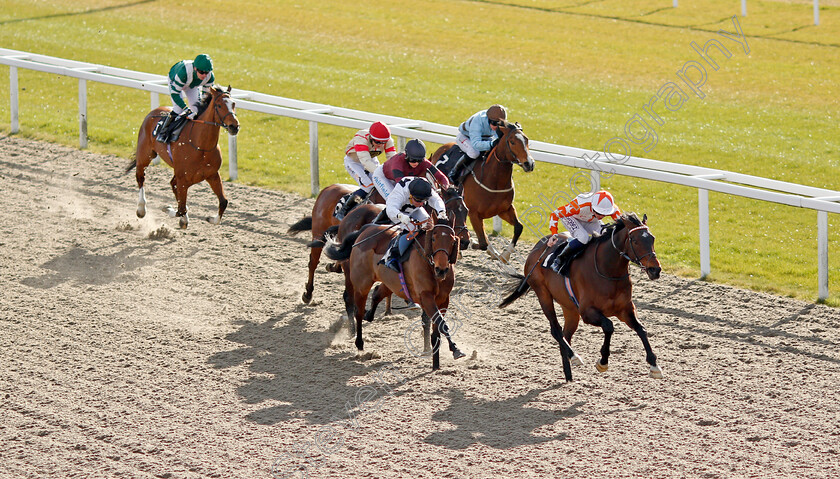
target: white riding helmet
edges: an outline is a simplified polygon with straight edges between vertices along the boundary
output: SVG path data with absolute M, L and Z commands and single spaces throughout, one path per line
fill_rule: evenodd
M 603 190 L 601 190 L 593 194 L 592 201 L 592 209 L 595 213 L 606 216 L 612 215 L 616 210 L 613 198 L 610 193 Z

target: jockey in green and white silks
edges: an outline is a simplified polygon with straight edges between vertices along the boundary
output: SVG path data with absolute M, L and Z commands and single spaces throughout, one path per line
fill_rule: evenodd
M 191 119 L 195 117 L 198 103 L 200 99 L 200 94 L 207 91 L 212 87 L 214 79 L 212 59 L 206 54 L 200 54 L 193 60 L 182 60 L 171 67 L 168 76 L 169 91 L 173 104 L 173 109 L 161 128 L 157 136 L 157 140 L 166 143 L 169 139 L 175 117 L 181 116 Z
M 199 99 L 199 93 L 208 91 L 213 84 L 215 79 L 213 71 L 212 59 L 207 54 L 199 54 L 195 60 L 182 60 L 172 66 L 169 72 L 169 90 L 173 103 L 173 111 L 178 115 L 188 109 L 194 112 Z M 183 101 L 186 96 L 187 102 Z

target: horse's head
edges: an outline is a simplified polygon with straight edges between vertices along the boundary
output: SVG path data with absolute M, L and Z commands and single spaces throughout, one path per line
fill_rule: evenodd
M 504 122 L 499 128 L 502 134 L 497 146 L 499 158 L 518 165 L 526 172 L 534 171 L 535 166 L 535 162 L 530 154 L 528 145 L 529 140 L 518 123 L 514 123 Z
M 434 267 L 434 271 L 436 279 L 441 279 L 445 277 L 449 271 L 450 265 L 456 263 L 458 252 L 458 240 L 455 231 L 453 227 L 454 219 L 447 219 L 445 220 L 436 218 L 434 226 L 427 234 L 431 236 L 430 242 L 431 260 Z
M 621 216 L 618 221 L 622 223 L 626 231 L 623 250 L 624 253 L 629 259 L 643 268 L 651 280 L 659 279 L 661 271 L 661 265 L 656 256 L 654 245 L 655 238 L 650 232 L 646 222 L 646 214 L 641 221 L 635 213 L 628 213 Z
M 235 114 L 235 103 L 230 95 L 231 89 L 230 85 L 226 90 L 217 86 L 210 88 L 211 102 L 214 113 L 214 122 L 218 123 L 231 135 L 235 136 L 238 132 L 240 128 L 239 122 Z
M 446 207 L 447 214 L 453 221 L 453 227 L 460 240 L 460 249 L 466 249 L 470 243 L 470 234 L 467 228 L 466 223 L 469 211 L 465 204 L 464 199 L 457 188 L 451 186 L 443 190 L 441 195 Z

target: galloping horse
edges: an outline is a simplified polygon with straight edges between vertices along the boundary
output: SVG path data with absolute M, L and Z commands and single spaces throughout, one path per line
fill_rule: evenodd
M 453 226 L 454 220 L 442 221 L 435 219 L 435 225 L 428 231 L 421 231 L 412 244 L 408 259 L 402 264 L 405 283 L 404 288 L 399 274 L 379 262 L 387 251 L 390 240 L 399 234 L 395 227 L 380 225 L 369 225 L 347 236 L 340 245 L 332 242 L 326 249 L 326 256 L 337 261 L 345 261 L 346 275 L 344 299 L 348 316 L 356 316 L 356 345 L 358 350 L 363 351 L 362 320 L 371 321 L 379 302 L 393 293 L 409 301 L 415 301 L 422 307 L 424 318 L 432 318 L 433 324 L 431 339 L 433 350 L 433 369 L 439 369 L 439 353 L 440 333 L 444 334 L 455 359 L 465 356 L 453 342 L 442 311 L 447 309 L 450 295 L 454 282 L 454 267 L 460 245 Z M 375 282 L 380 282 L 371 299 L 371 309 L 366 312 L 365 307 L 369 292 Z
M 214 86 L 203 100 L 195 119 L 189 121 L 184 128 L 178 141 L 168 144 L 158 142 L 152 133 L 159 119 L 168 115 L 171 107 L 160 107 L 153 110 L 146 116 L 139 130 L 135 159 L 126 169 L 126 173 L 136 166 L 136 178 L 139 189 L 137 216 L 143 218 L 146 213 L 146 200 L 144 188 L 145 170 L 155 156 L 159 156 L 175 171 L 170 183 L 178 203 L 177 211 L 169 208 L 170 216 L 179 216 L 180 228 L 187 228 L 189 222 L 186 203 L 188 187 L 205 180 L 219 199 L 218 215 L 206 219 L 213 224 L 218 224 L 229 202 L 224 195 L 219 169 L 222 162 L 221 150 L 218 145 L 220 127 L 225 128 L 230 135 L 236 135 L 240 127 L 235 114 L 235 104 L 230 95 L 230 86 L 226 91 L 219 87 Z
M 311 248 L 308 269 L 308 278 L 302 298 L 303 302 L 308 304 L 311 300 L 314 287 L 314 274 L 319 262 L 325 239 L 324 234 L 330 227 L 339 225 L 339 221 L 334 215 L 336 207 L 342 197 L 354 191 L 359 187 L 346 184 L 333 184 L 322 189 L 316 199 L 311 216 L 307 216 L 289 227 L 287 233 L 293 235 L 302 231 L 312 230 L 312 242 L 308 243 Z M 370 199 L 372 203 L 377 204 L 384 203 L 384 200 L 375 188 L 371 194 Z
M 477 249 L 488 250 L 488 242 L 484 227 L 484 219 L 498 216 L 515 227 L 511 243 L 503 253 L 499 254 L 490 246 L 490 255 L 507 262 L 523 230 L 523 226 L 518 219 L 513 203 L 515 191 L 512 178 L 513 164 L 519 165 L 526 172 L 534 171 L 534 161 L 529 152 L 528 145 L 529 141 L 519 125 L 506 122 L 500 127 L 501 138 L 487 155 L 484 161 L 476 165 L 470 175 L 465 178 L 463 185 L 463 193 L 469 213 L 470 222 L 478 239 Z M 455 144 L 449 143 L 442 146 L 432 155 L 431 161 L 434 165 L 443 154 Z
M 614 329 L 610 316 L 617 317 L 637 333 L 646 351 L 646 360 L 650 366 L 650 375 L 655 378 L 662 378 L 662 374 L 648 340 L 647 333 L 637 318 L 635 305 L 632 300 L 632 284 L 629 274 L 629 261 L 643 267 L 651 281 L 660 277 L 661 267 L 654 250 L 654 238 L 646 224 L 646 214 L 641 221 L 634 212 L 620 216 L 617 221 L 606 227 L 600 237 L 595 238 L 579 257 L 572 262 L 568 284 L 562 276 L 540 266 L 550 248 L 546 246 L 547 237 L 538 242 L 531 251 L 525 263 L 525 276 L 516 275 L 522 279 L 515 290 L 502 301 L 500 307 L 507 306 L 532 288 L 551 327 L 551 334 L 559 344 L 563 355 L 565 373 L 567 357 L 576 365 L 582 364 L 581 359 L 570 349 L 571 340 L 582 318 L 585 323 L 601 327 L 604 333 L 604 342 L 601 349 L 601 358 L 596 364 L 597 371 L 607 371 L 610 352 L 610 342 Z M 558 301 L 562 309 L 565 322 L 562 329 L 558 323 L 553 301 Z M 565 379 L 571 381 L 571 372 L 567 371 Z

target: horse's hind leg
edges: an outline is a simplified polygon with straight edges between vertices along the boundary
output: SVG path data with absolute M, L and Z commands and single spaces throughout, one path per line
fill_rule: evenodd
M 389 298 L 392 293 L 383 283 L 380 283 L 373 291 L 370 308 L 366 313 L 364 319 L 369 322 L 373 321 L 374 316 L 379 303 L 385 298 Z
M 228 205 L 228 201 L 224 194 L 223 187 L 219 173 L 215 172 L 205 180 L 210 184 L 212 190 L 219 199 L 219 207 L 218 214 L 207 218 L 207 221 L 215 225 L 219 224 L 222 216 Z
M 302 298 L 303 302 L 307 304 L 311 301 L 313 295 L 314 285 L 314 277 L 315 271 L 318 265 L 323 248 L 317 247 L 312 247 L 310 250 L 310 258 L 308 268 L 308 278 Z M 353 314 L 347 313 L 351 316 Z
M 632 329 L 635 331 L 641 340 L 646 353 L 646 360 L 650 367 L 650 376 L 657 379 L 664 378 L 661 369 L 658 365 L 656 356 L 653 352 L 649 342 L 647 332 L 646 330 L 637 319 L 635 311 L 635 307 L 631 304 L 630 310 L 618 317 Z
M 145 217 L 146 211 L 146 199 L 144 186 L 145 178 L 145 170 L 156 155 L 156 153 L 152 147 L 144 143 L 143 144 L 139 144 L 135 154 L 136 166 L 136 179 L 139 190 L 138 204 L 136 213 L 139 218 Z
M 604 333 L 604 342 L 600 350 L 601 358 L 596 364 L 596 369 L 600 372 L 606 372 L 608 369 L 608 362 L 610 354 L 610 349 L 611 337 L 614 331 L 614 326 L 612 321 L 605 316 L 599 311 L 592 309 L 584 314 L 588 317 L 584 318 L 586 323 L 601 327 Z
M 184 182 L 178 182 L 177 179 L 177 171 L 171 180 L 170 184 L 178 204 L 177 210 L 173 210 L 170 206 L 165 209 L 171 217 L 180 217 L 179 224 L 181 228 L 187 228 L 189 222 L 186 204 L 188 185 Z
M 564 336 L 563 329 L 558 322 L 554 305 L 554 301 L 550 291 L 541 284 L 536 284 L 533 288 L 542 309 L 550 324 L 551 333 L 554 339 L 558 342 L 561 353 L 561 358 L 564 375 L 566 381 L 572 381 L 572 377 L 570 359 L 577 356 L 572 350 L 569 344 Z

